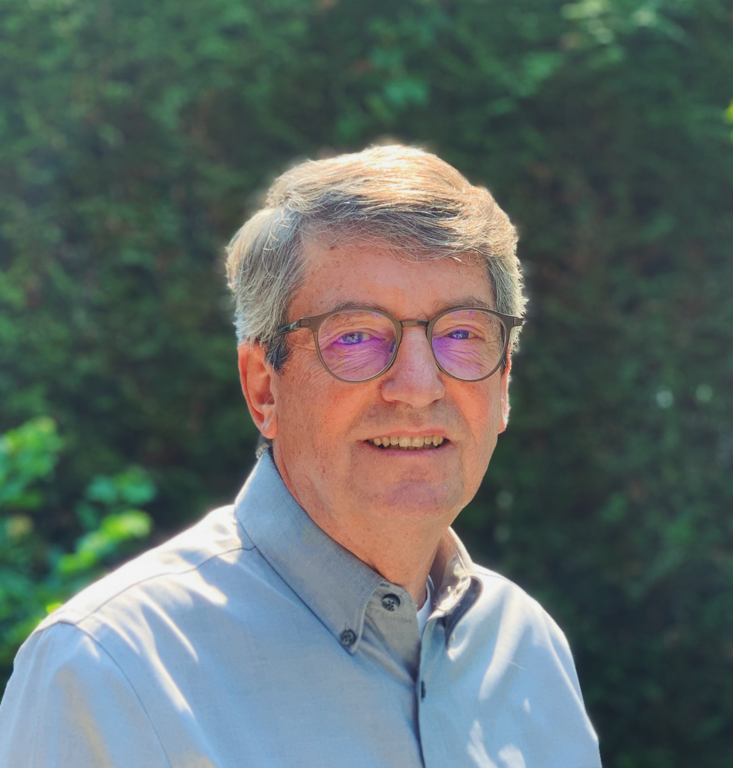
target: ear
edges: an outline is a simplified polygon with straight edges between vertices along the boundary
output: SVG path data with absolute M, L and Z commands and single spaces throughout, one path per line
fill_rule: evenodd
M 241 385 L 253 421 L 263 436 L 271 440 L 275 438 L 278 430 L 277 418 L 272 383 L 272 379 L 276 375 L 272 368 L 266 361 L 265 350 L 260 344 L 243 344 L 238 347 L 238 363 Z
M 511 357 L 507 355 L 507 361 L 500 380 L 501 414 L 501 419 L 499 433 L 503 432 L 507 429 L 510 408 L 509 401 L 508 389 L 510 377 L 511 363 Z

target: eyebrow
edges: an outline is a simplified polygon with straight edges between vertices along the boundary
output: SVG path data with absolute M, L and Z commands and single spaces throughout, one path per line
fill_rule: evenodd
M 458 298 L 452 301 L 447 301 L 439 302 L 433 305 L 433 312 L 432 316 L 439 314 L 443 311 L 457 307 L 474 307 L 491 310 L 495 310 L 488 301 L 475 296 L 467 295 Z M 333 312 L 350 309 L 371 309 L 383 312 L 392 316 L 392 312 L 383 305 L 376 302 L 367 302 L 345 301 L 336 305 L 329 311 Z

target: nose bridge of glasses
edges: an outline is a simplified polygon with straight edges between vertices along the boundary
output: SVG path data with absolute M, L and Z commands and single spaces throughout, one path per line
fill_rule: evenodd
M 408 328 L 424 328 L 426 332 L 431 322 L 422 320 L 406 320 L 397 322 L 401 329 Z M 394 350 L 393 359 L 397 358 L 401 349 L 404 347 L 405 335 L 400 332 L 400 337 Z M 413 351 L 407 353 L 410 358 L 416 354 L 415 349 L 424 349 L 422 345 L 426 343 L 424 335 L 423 338 L 423 343 L 418 342 L 417 348 L 413 348 Z M 437 362 L 433 351 L 431 349 L 431 363 Z M 419 357 L 425 352 L 417 352 Z M 404 360 L 405 353 L 403 350 L 402 355 Z

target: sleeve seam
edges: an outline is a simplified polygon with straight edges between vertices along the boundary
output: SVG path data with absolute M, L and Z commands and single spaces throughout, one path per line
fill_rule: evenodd
M 84 612 L 80 610 L 77 614 L 68 609 L 68 603 L 58 609 L 58 617 L 43 626 L 44 630 L 56 623 L 65 623 L 78 628 L 94 639 L 89 633 L 82 629 L 80 624 L 101 611 L 105 606 L 125 593 L 152 581 L 164 578 L 183 576 L 198 570 L 211 561 L 220 558 L 237 551 L 252 551 L 240 546 L 238 546 L 212 554 L 200 562 L 180 570 L 170 570 L 152 574 L 124 586 L 98 603 L 98 604 Z M 48 618 L 55 616 L 51 614 Z
M 76 629 L 85 636 L 108 657 L 114 666 L 119 672 L 127 684 L 134 695 L 152 730 L 167 762 L 169 768 L 173 768 L 172 762 L 161 737 L 148 711 L 137 690 L 124 670 L 114 657 L 100 641 L 87 631 L 76 624 L 68 624 Z M 58 622 L 67 624 L 67 622 Z

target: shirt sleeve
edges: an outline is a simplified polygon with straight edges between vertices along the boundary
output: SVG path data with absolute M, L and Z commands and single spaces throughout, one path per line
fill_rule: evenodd
M 171 768 L 171 764 L 143 705 L 126 676 L 111 656 L 87 634 L 73 625 L 57 623 L 33 634 L 20 650 L 0 708 L 0 768 L 128 768 L 133 765 L 151 768 Z

